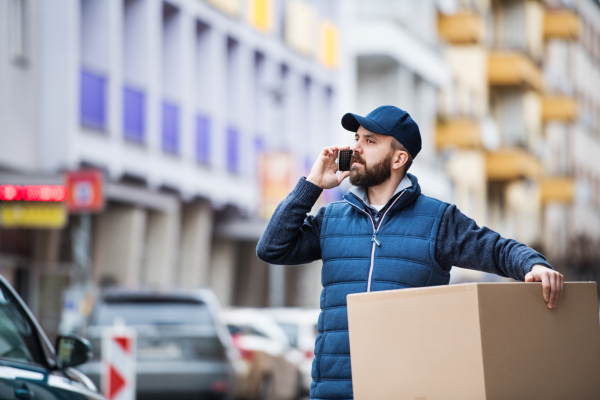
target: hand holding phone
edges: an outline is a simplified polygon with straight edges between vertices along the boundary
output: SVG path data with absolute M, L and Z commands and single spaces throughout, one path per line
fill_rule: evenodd
M 350 156 L 350 146 L 345 146 L 335 145 L 323 148 L 319 156 L 313 165 L 309 174 L 306 178 L 306 180 L 318 186 L 322 189 L 330 189 L 339 186 L 341 182 L 349 176 Z M 341 157 L 342 165 L 347 170 L 340 170 L 338 165 Z M 340 152 L 344 152 L 347 154 L 340 156 Z

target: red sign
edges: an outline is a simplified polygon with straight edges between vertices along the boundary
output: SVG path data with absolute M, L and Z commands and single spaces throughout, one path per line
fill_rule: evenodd
M 27 185 L 23 186 L 15 185 L 0 185 L 0 200 L 7 201 L 16 201 L 20 200 L 29 201 L 42 201 L 46 202 L 50 201 L 57 202 L 61 202 L 66 200 L 68 196 L 68 191 L 66 187 L 61 185 Z
M 65 181 L 68 192 L 67 205 L 69 212 L 89 213 L 100 212 L 104 209 L 105 203 L 103 185 L 104 187 L 104 180 L 103 173 L 98 170 L 80 170 L 82 171 L 66 172 Z

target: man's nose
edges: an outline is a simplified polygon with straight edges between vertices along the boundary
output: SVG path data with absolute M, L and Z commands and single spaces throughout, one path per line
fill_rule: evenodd
M 358 152 L 360 154 L 362 152 L 362 148 L 359 143 L 360 142 L 355 142 L 355 143 L 351 148 L 353 152 Z

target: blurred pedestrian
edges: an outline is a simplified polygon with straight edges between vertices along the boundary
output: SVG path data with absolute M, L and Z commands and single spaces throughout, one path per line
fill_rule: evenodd
M 543 297 L 551 310 L 556 306 L 562 294 L 563 276 L 554 270 L 542 255 L 522 243 L 503 237 L 486 227 L 479 227 L 475 221 L 461 213 L 456 206 L 423 195 L 416 176 L 406 173 L 421 149 L 421 138 L 418 126 L 408 113 L 394 106 L 381 106 L 364 117 L 349 113 L 342 117 L 342 126 L 355 134 L 350 171 L 339 172 L 336 161 L 339 152 L 351 146 L 333 146 L 324 148 L 306 178 L 301 178 L 296 187 L 278 207 L 257 246 L 257 255 L 266 262 L 273 264 L 302 264 L 323 259 L 322 278 L 321 313 L 318 325 L 319 334 L 316 340 L 311 399 L 353 399 L 351 375 L 346 296 L 352 293 L 449 284 L 451 266 L 475 269 L 526 282 L 542 281 Z M 348 176 L 353 187 L 341 200 L 321 208 L 315 216 L 307 216 L 323 190 L 337 187 Z

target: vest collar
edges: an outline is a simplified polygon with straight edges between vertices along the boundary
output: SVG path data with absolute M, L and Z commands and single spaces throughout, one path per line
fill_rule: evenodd
M 406 176 L 410 179 L 411 183 L 410 187 L 406 188 L 406 193 L 391 207 L 395 210 L 399 210 L 407 206 L 413 202 L 421 193 L 420 186 L 417 179 L 414 175 L 407 173 Z M 361 197 L 354 190 L 350 190 L 347 194 L 343 196 L 344 200 L 345 200 L 362 209 L 366 211 L 366 205 Z M 399 193 L 395 193 L 388 201 L 384 208 L 388 206 L 396 197 Z

